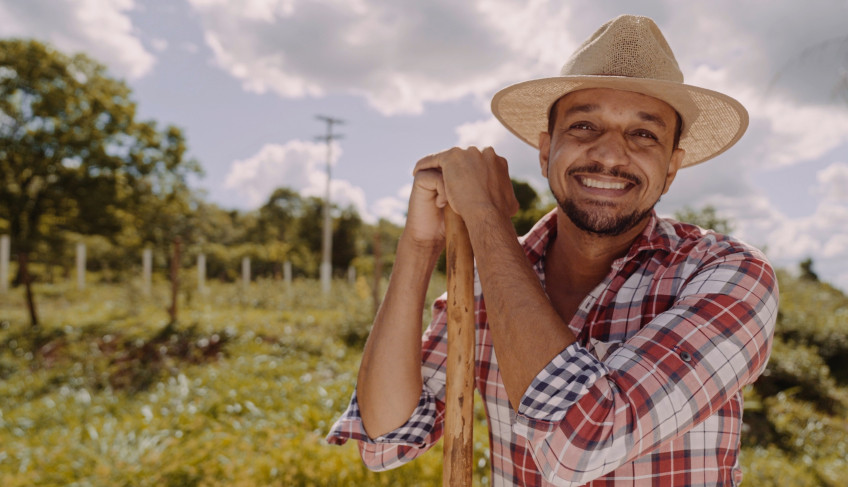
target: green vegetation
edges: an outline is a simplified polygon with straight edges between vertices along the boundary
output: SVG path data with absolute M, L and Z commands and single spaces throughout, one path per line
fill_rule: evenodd
M 317 282 L 296 280 L 288 290 L 282 281 L 264 280 L 245 290 L 239 285 L 211 283 L 208 295 L 183 296 L 185 324 L 171 326 L 161 301 L 168 300 L 165 282 L 155 287 L 153 296 L 140 299 L 137 285 L 94 285 L 82 293 L 69 285 L 36 285 L 43 300 L 42 326 L 32 329 L 27 323 L 23 292 L 19 288 L 0 304 L 0 486 L 128 485 L 173 486 L 200 485 L 437 485 L 441 480 L 441 451 L 437 451 L 401 470 L 377 475 L 363 468 L 353 443 L 341 448 L 327 446 L 322 439 L 349 399 L 372 316 L 371 286 L 362 279 L 353 284 L 335 281 L 333 297 L 324 298 Z M 485 428 L 478 427 L 479 478 L 487 468 L 483 454 L 487 444 Z
M 0 296 L 0 486 L 66 486 L 441 485 L 441 446 L 404 468 L 376 475 L 365 470 L 354 445 L 330 448 L 322 438 L 348 402 L 378 296 L 367 279 L 389 275 L 400 228 L 385 221 L 366 226 L 353 209 L 334 208 L 333 265 L 337 277 L 352 265 L 360 277 L 354 284 L 335 281 L 332 296 L 324 296 L 315 280 L 319 262 L 321 201 L 279 187 L 257 211 L 230 211 L 204 201 L 187 187 L 186 178 L 199 173 L 199 165 L 185 158 L 187 144 L 178 128 L 137 121 L 129 89 L 84 55 L 67 56 L 34 41 L 5 40 L 0 45 L 0 232 L 11 235 L 12 254 L 18 256 L 12 291 Z M 772 359 L 764 376 L 747 391 L 742 458 L 747 485 L 843 485 L 848 472 L 848 297 L 817 278 L 810 259 L 802 263 L 799 277 L 781 272 L 781 307 Z M 158 276 L 150 296 L 129 274 L 137 272 L 142 249 L 151 247 L 156 271 L 168 267 L 172 245 L 178 241 L 184 250 L 175 267 L 192 268 L 199 253 L 207 256 L 207 292 L 199 292 L 193 274 L 180 277 L 179 318 L 168 316 L 169 284 Z M 547 210 L 529 184 L 512 182 L 522 209 L 512 220 L 521 235 Z M 488 484 L 488 439 L 480 401 L 476 403 L 475 485 Z M 85 292 L 69 284 L 73 242 L 87 244 L 90 275 Z M 687 209 L 677 218 L 722 231 L 731 226 L 710 207 L 700 211 Z M 249 256 L 255 281 L 248 288 L 236 283 L 238 261 Z M 295 279 L 290 288 L 280 280 L 282 262 L 291 262 Z M 444 279 L 437 273 L 428 299 L 444 288 Z M 41 297 L 37 315 L 33 295 Z
M 82 54 L 68 56 L 36 41 L 0 40 L 0 218 L 5 219 L 19 260 L 20 280 L 28 289 L 27 296 L 31 325 L 38 323 L 28 270 L 30 255 L 37 251 L 50 255 L 67 244 L 72 234 L 93 235 L 142 241 L 148 236 L 133 230 L 151 228 L 148 224 L 156 220 L 160 228 L 179 228 L 177 217 L 162 221 L 164 215 L 179 215 L 189 199 L 186 177 L 200 172 L 200 166 L 194 161 L 185 159 L 186 145 L 182 132 L 174 126 L 160 132 L 153 121 L 143 122 L 135 120 L 136 105 L 130 98 L 130 90 L 124 83 L 106 76 L 106 68 Z
M 295 280 L 289 289 L 282 281 L 261 280 L 246 290 L 237 284 L 209 282 L 209 293 L 181 293 L 182 322 L 170 325 L 162 302 L 167 302 L 167 283 L 158 281 L 151 296 L 143 297 L 137 283 L 93 284 L 82 292 L 69 285 L 36 284 L 42 299 L 42 326 L 28 326 L 23 289 L 15 289 L 0 302 L 0 484 L 6 486 L 123 485 L 128 486 L 247 485 L 441 485 L 441 447 L 399 470 L 372 474 L 361 465 L 355 444 L 332 448 L 322 440 L 335 418 L 342 412 L 353 389 L 358 363 L 373 313 L 370 284 L 362 277 L 354 284 L 336 280 L 332 297 L 324 298 L 316 281 Z M 765 376 L 748 391 L 742 458 L 746 485 L 841 485 L 848 474 L 848 391 L 845 359 L 848 355 L 848 297 L 829 285 L 781 272 L 782 299 L 780 321 L 772 359 Z M 488 482 L 487 433 L 479 400 L 475 427 L 476 485 Z M 432 300 L 445 281 L 437 274 L 428 299 Z
M 188 145 L 180 129 L 171 125 L 160 130 L 155 121 L 138 121 L 130 88 L 122 81 L 109 77 L 107 68 L 81 53 L 68 55 L 35 40 L 0 39 L 0 233 L 11 236 L 11 251 L 18 263 L 15 284 L 25 285 L 30 324 L 36 327 L 39 321 L 32 284 L 40 280 L 53 281 L 56 271 L 68 276 L 75 242 L 87 244 L 90 268 L 116 281 L 138 264 L 143 249 L 152 248 L 156 267 L 166 267 L 178 240 L 183 250 L 180 263 L 188 268 L 200 253 L 206 255 L 209 277 L 234 281 L 241 258 L 250 257 L 253 276 L 271 277 L 282 274 L 282 262 L 290 261 L 294 275 L 316 277 L 320 260 L 323 199 L 303 197 L 289 188 L 277 188 L 261 208 L 246 212 L 226 210 L 207 202 L 186 181 L 202 174 L 200 163 L 187 157 Z M 333 207 L 333 269 L 342 276 L 350 266 L 373 266 L 373 260 L 357 261 L 362 254 L 370 253 L 373 234 L 380 234 L 383 247 L 393 250 L 398 228 L 383 223 L 366 227 L 353 209 Z M 40 275 L 30 269 L 30 261 L 45 271 Z
M 733 226 L 729 220 L 718 216 L 716 208 L 710 205 L 708 205 L 697 210 L 687 206 L 674 214 L 674 218 L 680 221 L 697 225 L 705 229 L 712 229 L 719 233 L 727 235 L 733 234 Z

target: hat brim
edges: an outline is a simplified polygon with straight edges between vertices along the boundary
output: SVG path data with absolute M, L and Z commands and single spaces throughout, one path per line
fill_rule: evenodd
M 608 88 L 645 94 L 666 102 L 680 114 L 684 127 L 679 146 L 686 151 L 681 167 L 687 167 L 703 162 L 724 152 L 737 142 L 747 129 L 749 119 L 747 111 L 737 100 L 715 91 L 671 81 L 615 76 L 560 76 L 522 82 L 506 87 L 494 95 L 491 105 L 493 114 L 507 128 L 522 140 L 537 148 L 539 133 L 547 131 L 549 111 L 554 102 L 570 92 L 592 88 Z

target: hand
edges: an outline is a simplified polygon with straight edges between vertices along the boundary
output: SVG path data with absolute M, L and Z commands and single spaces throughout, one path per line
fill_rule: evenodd
M 436 171 L 441 173 L 442 183 L 437 186 L 438 193 L 435 202 L 443 209 L 445 200 L 467 223 L 476 217 L 489 218 L 493 210 L 499 215 L 509 218 L 518 211 L 519 206 L 512 187 L 506 159 L 497 155 L 490 146 L 481 151 L 474 146 L 467 149 L 453 148 L 446 151 L 425 157 L 418 162 L 414 170 L 416 177 L 423 172 Z
M 441 173 L 436 170 L 421 170 L 414 173 L 414 180 L 408 208 L 404 237 L 408 238 L 418 246 L 430 247 L 441 251 L 445 243 L 445 232 L 443 210 L 447 203 L 443 179 Z

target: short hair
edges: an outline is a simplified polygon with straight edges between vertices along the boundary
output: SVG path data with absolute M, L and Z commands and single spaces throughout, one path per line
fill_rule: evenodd
M 673 143 L 673 149 L 678 148 L 683 128 L 683 122 L 679 113 L 675 109 L 676 121 Z M 557 115 L 557 106 L 560 98 L 554 102 L 550 109 L 548 117 L 548 134 L 552 135 L 556 123 Z

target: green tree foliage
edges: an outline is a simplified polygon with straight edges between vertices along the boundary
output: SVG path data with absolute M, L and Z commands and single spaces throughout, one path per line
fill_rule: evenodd
M 362 222 L 357 212 L 352 207 L 348 207 L 335 219 L 332 237 L 332 267 L 338 271 L 345 271 L 348 267 L 352 265 L 353 261 L 361 252 L 360 248 L 363 244 L 360 238 L 362 227 Z
M 674 217 L 679 221 L 693 224 L 708 230 L 713 230 L 721 234 L 727 235 L 732 233 L 734 229 L 729 219 L 723 218 L 718 216 L 716 208 L 710 205 L 697 210 L 687 206 L 681 211 L 675 212 Z
M 167 212 L 185 191 L 185 178 L 199 170 L 197 165 L 184 159 L 186 147 L 181 131 L 173 126 L 159 132 L 154 122 L 137 122 L 135 105 L 125 84 L 108 76 L 105 67 L 82 54 L 68 56 L 36 41 L 0 40 L 0 198 L 0 216 L 9 222 L 11 236 L 19 256 L 20 272 L 29 290 L 28 257 L 42 243 L 55 248 L 60 231 L 115 236 L 142 220 L 151 224 L 145 228 L 179 228 L 179 222 L 186 213 L 182 208 Z M 34 304 L 30 298 L 31 322 L 37 324 Z M 162 222 L 163 216 L 170 215 L 176 218 Z
M 264 205 L 259 210 L 259 216 L 256 229 L 256 238 L 261 241 L 277 240 L 282 241 L 291 241 L 296 235 L 297 229 L 295 225 L 298 219 L 303 218 L 304 208 L 304 203 L 299 193 L 289 188 L 282 187 L 275 190 Z
M 551 209 L 551 206 L 543 206 L 540 198 L 538 194 L 529 183 L 512 179 L 512 184 L 514 193 L 519 204 L 519 211 L 512 217 L 512 221 L 518 235 L 523 235 L 529 231 L 535 223 Z
M 808 258 L 804 260 L 800 264 L 801 278 L 819 282 L 819 278 L 817 274 L 813 269 L 813 262 L 812 258 Z
M 304 247 L 315 252 L 315 270 L 320 262 L 321 255 L 323 228 L 323 199 L 316 197 L 310 197 L 303 200 L 303 212 L 299 221 L 297 238 Z
M 771 358 L 763 375 L 747 393 L 745 420 L 743 466 L 763 477 L 751 485 L 811 485 L 842 486 L 848 473 L 848 388 L 848 297 L 831 285 L 801 276 L 797 277 L 781 270 L 778 274 L 780 287 L 780 308 Z

